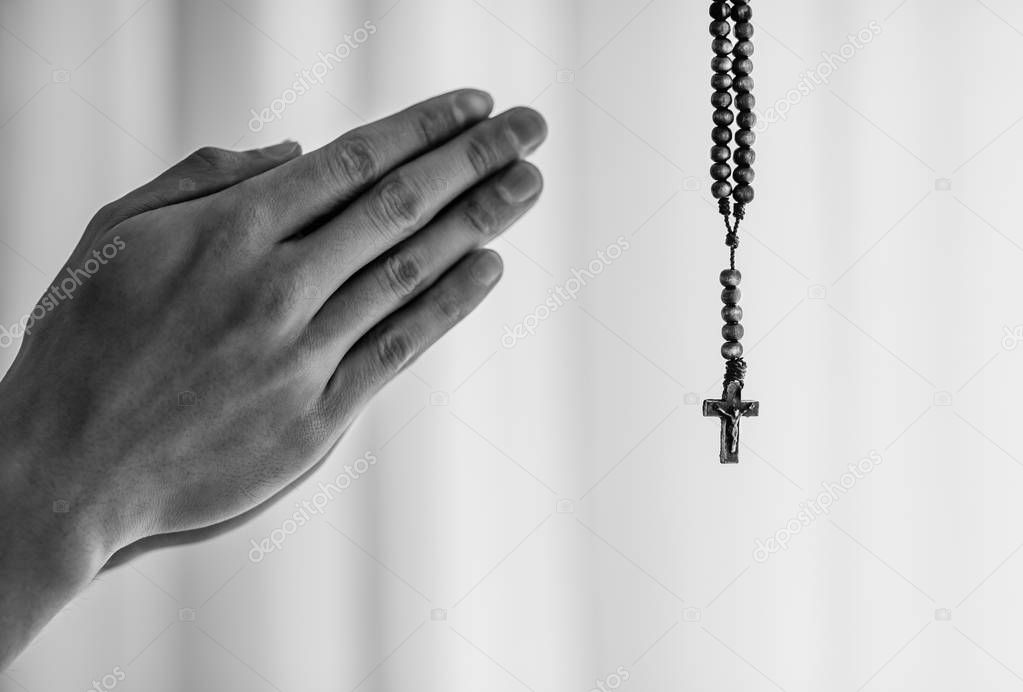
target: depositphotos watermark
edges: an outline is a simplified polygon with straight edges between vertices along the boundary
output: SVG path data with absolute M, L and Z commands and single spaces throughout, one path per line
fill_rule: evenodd
M 780 121 L 785 121 L 793 109 L 820 87 L 828 85 L 833 75 L 859 52 L 883 33 L 883 26 L 875 19 L 854 34 L 849 34 L 845 43 L 835 52 L 822 52 L 820 62 L 813 68 L 804 73 L 798 84 L 772 105 L 762 112 L 755 130 L 759 133 L 766 131 L 770 126 Z
M 1023 325 L 1007 326 L 1003 326 L 1003 336 L 1001 342 L 1002 348 L 1007 351 L 1015 351 L 1023 342 Z
M 105 244 L 102 248 L 92 251 L 92 256 L 84 261 L 79 268 L 65 267 L 65 275 L 47 291 L 33 309 L 16 323 L 9 326 L 0 325 L 0 348 L 8 348 L 16 343 L 21 338 L 31 333 L 35 325 L 65 300 L 73 300 L 75 291 L 127 246 L 120 236 L 115 236 L 111 242 Z
M 278 527 L 273 529 L 268 535 L 260 540 L 251 539 L 251 548 L 248 554 L 249 560 L 254 563 L 260 563 L 268 553 L 281 549 L 288 537 L 296 533 L 298 529 L 311 521 L 312 517 L 321 514 L 329 502 L 349 488 L 353 482 L 363 476 L 377 461 L 377 457 L 371 452 L 367 451 L 364 455 L 352 463 L 345 465 L 343 470 L 329 483 L 318 482 L 319 490 L 310 498 L 294 504 L 298 509 Z
M 115 666 L 110 673 L 105 674 L 99 681 L 94 680 L 92 686 L 85 691 L 87 692 L 108 692 L 116 687 L 118 683 L 126 679 L 126 673 L 122 670 L 120 666 Z
M 774 554 L 788 548 L 792 537 L 811 525 L 821 516 L 830 514 L 830 509 L 841 497 L 847 493 L 861 480 L 883 462 L 883 456 L 878 452 L 872 450 L 868 455 L 857 462 L 848 464 L 848 471 L 840 476 L 837 483 L 821 482 L 822 490 L 815 498 L 804 501 L 799 504 L 799 511 L 785 525 L 771 536 L 764 540 L 757 538 L 752 558 L 759 563 L 764 563 Z
M 630 671 L 624 666 L 619 666 L 614 672 L 608 675 L 602 680 L 595 680 L 595 686 L 589 692 L 611 692 L 622 687 L 622 685 L 630 679 L 631 675 Z
M 546 300 L 518 322 L 512 325 L 505 325 L 501 343 L 506 349 L 511 349 L 521 340 L 533 335 L 540 323 L 548 319 L 558 310 L 575 299 L 587 284 L 630 249 L 630 244 L 624 236 L 620 236 L 603 250 L 598 250 L 595 258 L 588 263 L 584 269 L 573 268 L 571 272 L 572 276 L 549 290 Z
M 267 107 L 258 110 L 250 109 L 252 117 L 247 125 L 252 133 L 258 133 L 269 123 L 281 119 L 286 109 L 297 101 L 299 97 L 311 91 L 314 86 L 322 85 L 326 76 L 339 64 L 347 58 L 377 32 L 377 28 L 370 19 L 356 29 L 344 35 L 344 40 L 328 53 L 321 51 L 316 56 L 320 59 L 307 68 L 295 73 L 296 80 L 277 97 L 271 100 Z

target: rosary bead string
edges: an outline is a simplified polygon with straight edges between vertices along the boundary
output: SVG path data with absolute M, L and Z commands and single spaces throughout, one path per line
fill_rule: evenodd
M 738 463 L 740 422 L 743 417 L 759 416 L 759 402 L 742 400 L 742 393 L 747 367 L 741 342 L 743 335 L 740 282 L 742 277 L 736 265 L 740 221 L 745 217 L 745 208 L 753 199 L 754 128 L 756 123 L 752 76 L 753 27 L 750 21 L 752 13 L 747 0 L 712 0 L 710 5 L 712 45 L 711 76 L 713 116 L 711 159 L 712 194 L 718 201 L 718 211 L 724 220 L 726 245 L 729 249 L 729 267 L 720 273 L 723 326 L 720 331 L 724 341 L 720 351 L 726 362 L 721 399 L 703 401 L 703 416 L 721 419 L 720 458 L 722 464 Z
M 755 127 L 756 123 L 752 58 L 754 52 L 752 14 L 748 0 L 712 0 L 710 7 L 712 44 L 712 89 L 713 121 L 711 159 L 712 194 L 718 201 L 718 210 L 724 220 L 726 245 L 729 249 L 729 269 L 722 273 L 722 283 L 725 287 L 722 297 L 726 310 L 730 308 L 722 334 L 726 340 L 722 347 L 722 355 L 726 360 L 726 381 L 742 382 L 746 372 L 746 364 L 742 357 L 741 309 L 738 305 L 740 275 L 736 268 L 736 255 L 739 242 L 739 225 L 745 216 L 746 206 L 753 201 Z

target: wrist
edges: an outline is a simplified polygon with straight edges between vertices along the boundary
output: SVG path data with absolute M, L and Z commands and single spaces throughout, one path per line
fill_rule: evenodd
M 114 548 L 103 529 L 103 522 L 96 507 L 88 502 L 81 486 L 61 481 L 49 472 L 30 449 L 12 446 L 9 435 L 0 435 L 0 524 L 6 529 L 0 533 L 0 569 L 7 565 L 4 554 L 18 546 L 28 546 L 41 552 L 45 550 L 52 562 L 73 566 L 90 564 L 109 556 Z
M 98 506 L 90 502 L 88 488 L 65 472 L 70 468 L 53 450 L 53 441 L 40 437 L 41 419 L 35 418 L 28 402 L 16 400 L 8 379 L 0 389 L 0 670 L 4 667 L 69 600 L 92 580 L 115 549 Z
M 93 530 L 91 518 L 80 518 L 72 501 L 56 498 L 46 486 L 41 487 L 24 472 L 22 452 L 3 445 L 0 449 L 0 670 L 12 660 L 31 640 L 48 620 L 92 580 L 108 557 L 108 549 L 99 532 Z
M 23 386 L 14 379 L 14 367 L 0 383 L 0 521 L 4 527 L 17 526 L 40 543 L 59 545 L 64 551 L 75 545 L 90 553 L 108 556 L 121 547 L 118 517 L 110 508 L 116 506 L 107 496 L 108 479 L 102 478 L 82 452 L 94 447 L 83 439 L 76 440 L 73 431 L 83 422 L 71 420 L 58 402 L 46 400 L 46 392 Z

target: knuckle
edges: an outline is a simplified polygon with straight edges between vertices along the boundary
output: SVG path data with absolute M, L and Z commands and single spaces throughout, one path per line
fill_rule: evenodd
M 89 229 L 94 229 L 98 232 L 110 225 L 112 221 L 120 215 L 123 203 L 122 199 L 117 201 L 110 202 L 102 206 L 95 214 L 88 225 Z
M 376 356 L 381 369 L 386 372 L 394 372 L 400 370 L 404 365 L 414 354 L 414 343 L 411 337 L 405 332 L 393 328 L 381 334 L 376 345 Z
M 492 208 L 481 199 L 475 198 L 466 202 L 463 211 L 463 215 L 466 222 L 469 226 L 479 233 L 485 236 L 491 235 L 497 230 L 498 224 L 498 219 Z
M 385 262 L 385 270 L 384 274 L 387 290 L 398 297 L 403 298 L 410 296 L 420 284 L 422 276 L 422 266 L 419 260 L 411 253 L 403 251 L 389 256 Z
M 230 167 L 235 159 L 235 152 L 215 147 L 206 146 L 196 150 L 190 157 L 204 164 L 210 168 L 216 170 Z
M 455 127 L 455 118 L 450 108 L 441 107 L 425 108 L 416 113 L 414 122 L 423 142 L 432 143 L 444 138 Z
M 409 228 L 416 225 L 424 212 L 424 205 L 420 194 L 408 178 L 399 175 L 392 178 L 384 183 L 378 191 L 375 200 L 373 213 L 381 227 L 388 230 Z
M 257 315 L 275 320 L 290 314 L 296 309 L 303 297 L 302 288 L 296 281 L 282 278 L 265 283 L 262 287 L 260 293 L 260 298 L 256 303 Z
M 107 218 L 114 217 L 121 208 L 122 204 L 121 200 L 108 202 L 99 209 L 95 215 L 98 218 Z
M 326 164 L 329 169 L 328 173 L 341 184 L 361 187 L 366 185 L 376 178 L 378 169 L 377 158 L 373 147 L 368 138 L 360 135 L 349 135 L 340 140 L 335 150 L 325 156 Z
M 244 200 L 243 204 L 228 198 L 213 198 L 204 215 L 204 223 L 216 234 L 226 234 L 239 240 L 257 238 L 261 230 L 273 223 L 274 215 L 272 203 L 267 197 L 257 197 Z
M 478 135 L 468 138 L 465 155 L 470 165 L 477 176 L 482 176 L 487 174 L 496 168 L 500 157 L 493 143 Z

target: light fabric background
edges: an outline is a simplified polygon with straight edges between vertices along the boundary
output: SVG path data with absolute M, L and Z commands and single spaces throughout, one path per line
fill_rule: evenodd
M 363 2 L 212 0 L 11 0 L 0 5 L 0 324 L 14 324 L 42 293 L 95 210 L 202 145 L 248 148 L 294 136 L 308 148 L 435 92 L 472 84 L 492 90 L 500 108 L 531 103 L 550 119 L 551 141 L 535 158 L 547 175 L 545 200 L 497 248 L 507 261 L 506 277 L 490 301 L 377 399 L 318 475 L 256 521 L 208 543 L 157 552 L 103 575 L 59 616 L 0 679 L 0 689 L 34 692 L 115 688 L 120 691 L 533 690 L 1019 690 L 1023 684 L 1023 506 L 1023 435 L 1015 386 L 1023 376 L 1020 227 L 1023 6 L 1011 0 L 788 0 L 757 4 L 755 74 L 762 121 L 777 103 L 787 114 L 759 134 L 756 193 L 742 249 L 749 372 L 746 394 L 762 401 L 761 418 L 745 422 L 740 466 L 717 465 L 718 428 L 693 403 L 720 390 L 718 273 L 727 255 L 706 183 L 710 127 L 708 18 L 704 2 L 657 0 L 394 0 Z M 251 118 L 366 21 L 377 31 L 256 134 Z M 369 451 L 378 461 L 301 528 L 287 523 L 296 506 Z M 623 240 L 629 248 L 590 277 L 576 273 Z M 786 550 L 755 554 L 756 546 L 792 523 Z M 549 314 L 542 307 L 553 289 L 572 286 L 577 297 Z M 504 329 L 529 320 L 535 333 L 513 344 Z M 838 490 L 849 465 L 865 459 L 870 470 Z M 259 556 L 253 542 L 286 535 L 279 549 Z M 807 506 L 831 486 L 827 515 Z M 799 91 L 808 70 L 830 80 Z M 848 38 L 863 30 L 874 35 L 857 49 Z

